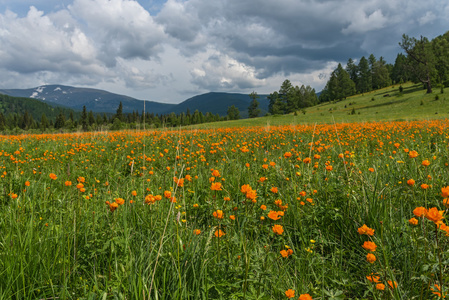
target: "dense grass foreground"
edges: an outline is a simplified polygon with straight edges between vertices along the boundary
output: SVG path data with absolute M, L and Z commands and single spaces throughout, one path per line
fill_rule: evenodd
M 448 290 L 448 231 L 443 218 L 447 211 L 449 191 L 449 120 L 432 121 L 245 128 L 181 131 L 123 132 L 99 134 L 32 135 L 2 137 L 0 144 L 0 277 L 0 299 L 298 299 L 422 299 L 441 298 Z

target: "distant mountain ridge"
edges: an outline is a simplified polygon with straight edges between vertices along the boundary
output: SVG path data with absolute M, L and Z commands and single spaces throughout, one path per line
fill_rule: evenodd
M 53 105 L 63 106 L 81 111 L 85 105 L 87 110 L 99 113 L 115 113 L 121 101 L 124 113 L 131 113 L 134 111 L 142 113 L 144 109 L 144 101 L 127 96 L 112 93 L 99 89 L 83 88 L 61 85 L 44 85 L 38 87 L 26 89 L 0 89 L 0 94 L 4 94 L 15 97 L 23 97 L 37 99 Z M 241 117 L 244 118 L 248 116 L 247 109 L 251 101 L 249 95 L 236 93 L 211 92 L 192 97 L 178 104 L 169 104 L 146 100 L 145 103 L 145 111 L 150 113 L 159 114 L 169 114 L 173 112 L 179 114 L 188 110 L 192 113 L 196 110 L 204 114 L 208 112 L 222 116 L 227 115 L 227 108 L 233 105 L 239 109 Z M 259 107 L 263 116 L 268 110 L 268 102 L 267 95 L 259 95 Z

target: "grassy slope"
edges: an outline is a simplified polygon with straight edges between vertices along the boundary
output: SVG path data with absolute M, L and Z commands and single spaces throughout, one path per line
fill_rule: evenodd
M 254 126 L 275 125 L 303 124 L 318 123 L 342 123 L 384 121 L 412 120 L 435 119 L 447 118 L 449 115 L 449 88 L 445 89 L 442 95 L 439 89 L 434 88 L 434 94 L 427 94 L 420 84 L 415 85 L 411 83 L 407 83 L 403 85 L 404 89 L 402 97 L 399 94 L 399 84 L 367 93 L 351 96 L 344 100 L 337 102 L 320 104 L 306 109 L 306 113 L 298 112 L 297 117 L 292 114 L 288 115 L 262 117 L 254 119 L 249 119 L 203 124 L 198 127 L 217 127 Z M 350 114 L 354 108 L 355 114 Z M 438 94 L 439 100 L 434 99 Z

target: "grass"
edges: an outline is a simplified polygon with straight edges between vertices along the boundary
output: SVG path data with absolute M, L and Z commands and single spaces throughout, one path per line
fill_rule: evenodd
M 445 89 L 445 93 L 441 94 L 439 89 L 434 89 L 434 94 L 426 94 L 426 90 L 419 84 L 414 84 L 410 83 L 403 84 L 403 93 L 399 93 L 399 84 L 378 90 L 349 97 L 341 101 L 336 101 L 329 103 L 324 103 L 305 109 L 305 114 L 299 110 L 296 117 L 294 114 L 263 117 L 198 125 L 199 128 L 210 128 L 252 126 L 280 125 L 301 124 L 326 124 L 383 121 L 401 121 L 428 120 L 446 118 L 449 116 L 449 103 L 448 88 Z M 437 95 L 439 100 L 434 100 Z
M 349 116 L 342 107 L 352 101 L 356 111 L 391 110 L 391 101 L 405 106 L 400 97 L 382 97 L 386 90 L 312 108 L 303 115 L 242 120 L 229 127 L 71 134 L 3 136 L 0 140 L 0 275 L 0 299 L 288 299 L 294 293 L 293 299 L 384 299 L 442 299 L 448 290 L 449 234 L 443 217 L 447 216 L 449 189 L 449 123 L 448 119 L 411 121 L 344 123 L 342 118 L 361 117 L 363 113 Z M 312 112 L 333 106 L 337 106 L 332 124 L 321 124 L 317 119 L 309 125 L 302 125 L 291 118 L 312 118 Z M 407 85 L 403 97 L 421 93 Z M 266 120 L 278 120 L 285 125 L 277 126 Z M 259 122 L 264 126 L 246 126 Z

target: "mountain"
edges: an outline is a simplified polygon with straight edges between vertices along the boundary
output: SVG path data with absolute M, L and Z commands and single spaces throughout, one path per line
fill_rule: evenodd
M 0 94 L 3 94 L 15 97 L 22 97 L 38 99 L 53 106 L 56 105 L 71 108 L 80 112 L 85 105 L 87 110 L 99 113 L 115 113 L 118 107 L 120 102 L 122 102 L 124 113 L 130 113 L 134 111 L 141 113 L 143 110 L 144 101 L 123 95 L 111 93 L 103 90 L 87 88 L 82 88 L 60 85 L 45 85 L 28 89 L 0 89 Z M 145 100 L 145 111 L 156 114 L 169 114 L 173 112 L 179 114 L 188 110 L 193 114 L 196 109 L 204 114 L 208 112 L 222 116 L 226 116 L 228 108 L 233 105 L 239 109 L 242 118 L 246 118 L 248 114 L 247 110 L 251 100 L 248 94 L 231 93 L 211 92 L 190 98 L 179 104 L 168 104 Z M 266 114 L 268 110 L 268 102 L 267 95 L 259 95 L 259 107 L 261 110 L 261 116 Z
M 69 86 L 57 85 L 45 85 L 34 88 L 26 89 L 0 89 L 0 93 L 16 97 L 24 97 L 38 99 L 46 102 L 50 104 L 55 104 L 82 111 L 84 105 L 88 111 L 111 113 L 115 113 L 121 101 L 123 106 L 123 112 L 128 113 L 135 111 L 141 113 L 144 107 L 144 102 L 131 97 L 112 93 L 103 90 L 87 88 L 78 88 Z M 145 111 L 157 114 L 164 113 L 176 104 L 168 104 L 151 101 L 146 101 L 145 106 Z
M 172 108 L 170 109 L 177 114 L 187 111 L 188 108 L 192 114 L 197 109 L 204 114 L 204 113 L 209 112 L 223 116 L 227 115 L 228 106 L 229 107 L 233 105 L 239 109 L 241 118 L 248 118 L 248 107 L 251 101 L 251 99 L 248 94 L 231 93 L 213 92 L 209 92 L 209 93 L 198 95 L 188 99 Z M 267 95 L 260 95 L 258 100 L 261 111 L 260 117 L 264 115 L 268 112 L 268 106 L 269 100 L 267 99 Z

